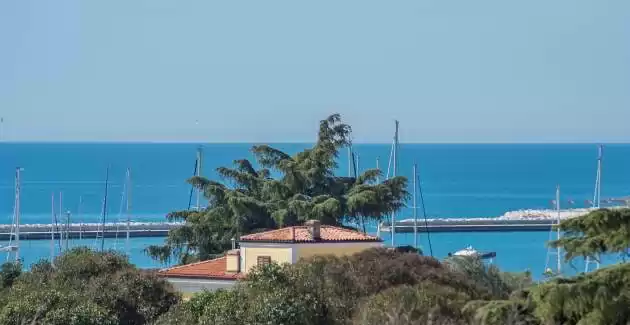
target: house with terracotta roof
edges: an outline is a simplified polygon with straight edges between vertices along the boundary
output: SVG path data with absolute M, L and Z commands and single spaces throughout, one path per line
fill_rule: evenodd
M 179 291 L 185 293 L 192 293 L 204 290 L 213 290 L 232 287 L 237 280 L 243 277 L 255 266 L 268 264 L 274 262 L 279 264 L 296 262 L 300 259 L 318 255 L 351 255 L 370 248 L 383 247 L 382 239 L 353 230 L 320 224 L 318 220 L 312 220 L 301 226 L 294 226 L 243 236 L 239 240 L 239 249 L 228 251 L 224 257 L 160 270 L 158 274 L 166 279 Z

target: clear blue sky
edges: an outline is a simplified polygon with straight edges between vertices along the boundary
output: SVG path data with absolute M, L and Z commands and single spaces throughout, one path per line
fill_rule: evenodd
M 456 1 L 434 0 L 320 0 L 316 1 L 276 0 L 165 0 L 49 1 L 5 0 L 0 2 L 0 116 L 4 117 L 4 139 L 15 141 L 157 141 L 262 142 L 313 141 L 318 120 L 337 111 L 354 127 L 356 142 L 390 142 L 394 119 L 401 120 L 401 140 L 405 142 L 553 142 L 630 141 L 630 1 L 585 0 L 465 0 Z

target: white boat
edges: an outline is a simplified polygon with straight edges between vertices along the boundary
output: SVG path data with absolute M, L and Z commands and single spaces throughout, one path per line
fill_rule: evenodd
M 472 257 L 477 258 L 484 259 L 488 259 L 496 257 L 496 252 L 480 252 L 475 249 L 471 246 L 469 246 L 465 248 L 449 255 L 454 256 Z

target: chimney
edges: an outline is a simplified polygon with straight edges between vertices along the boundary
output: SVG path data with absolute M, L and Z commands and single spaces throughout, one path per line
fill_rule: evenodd
M 240 273 L 240 250 L 238 249 L 234 249 L 229 251 L 228 251 L 226 255 L 226 273 Z
M 318 220 L 310 220 L 305 223 L 305 225 L 309 227 L 314 240 L 317 241 L 321 240 L 321 222 Z

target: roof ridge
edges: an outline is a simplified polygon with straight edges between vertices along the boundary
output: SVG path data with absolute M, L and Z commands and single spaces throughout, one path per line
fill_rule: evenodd
M 168 268 L 161 269 L 157 272 L 164 272 L 166 271 L 178 269 L 185 268 L 197 265 L 208 263 L 220 260 L 226 258 L 226 256 L 222 256 L 214 259 L 206 260 L 193 263 L 176 266 L 175 266 Z
M 259 235 L 271 233 L 288 230 L 291 230 L 291 228 L 295 228 L 299 226 L 289 226 L 287 227 L 286 227 L 275 229 L 263 231 L 264 232 L 253 233 L 241 236 L 241 238 L 257 235 Z
M 367 237 L 374 238 L 378 238 L 375 236 L 373 236 L 366 233 L 364 233 L 358 230 L 345 228 L 337 226 L 329 225 L 322 225 L 322 227 L 332 228 L 341 230 L 356 233 Z

